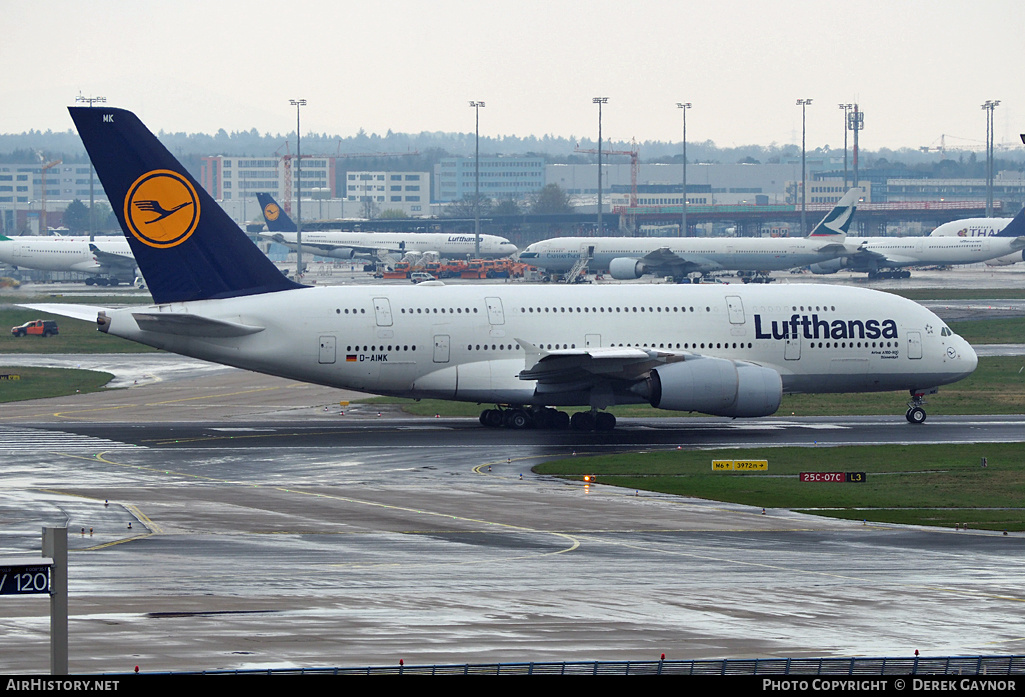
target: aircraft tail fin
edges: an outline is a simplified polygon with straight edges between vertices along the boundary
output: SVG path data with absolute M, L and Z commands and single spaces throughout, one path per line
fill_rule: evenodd
M 851 224 L 856 207 L 862 192 L 860 188 L 852 188 L 841 198 L 830 212 L 814 227 L 807 237 L 845 237 Z
M 68 107 L 72 117 L 155 302 L 159 304 L 192 300 L 243 296 L 302 287 L 286 278 L 132 112 L 106 107 Z
M 1025 236 L 1025 207 L 1011 220 L 1006 227 L 999 232 L 996 236 L 1003 237 L 1020 237 Z
M 269 193 L 257 193 L 257 198 L 259 203 L 269 232 L 297 232 L 297 227 L 295 223 Z

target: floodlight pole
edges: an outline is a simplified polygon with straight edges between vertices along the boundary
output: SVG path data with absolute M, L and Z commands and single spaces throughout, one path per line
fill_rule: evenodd
M 802 107 L 802 156 L 801 160 L 802 164 L 801 191 L 801 230 L 802 236 L 807 235 L 806 210 L 806 107 L 812 103 L 812 99 L 797 99 L 796 104 Z
M 90 178 L 89 182 L 90 188 L 90 205 L 88 217 L 89 219 L 89 238 L 91 242 L 95 236 L 95 228 L 93 207 L 94 205 L 94 171 L 91 158 L 89 158 L 90 166 Z M 106 103 L 106 97 L 86 97 L 80 94 L 76 98 L 76 102 L 88 103 L 89 107 L 93 107 L 97 103 Z
M 608 97 L 593 97 L 592 102 L 598 105 L 599 112 L 598 121 L 598 192 L 597 235 L 601 236 L 603 233 L 602 206 L 602 104 L 607 103 Z
M 301 188 L 301 146 L 300 123 L 300 108 L 308 103 L 305 99 L 292 99 L 289 104 L 296 107 L 297 119 L 297 127 L 296 131 L 297 139 L 296 170 L 297 206 L 296 222 L 297 232 L 297 258 L 296 279 L 301 278 L 304 269 L 302 258 L 302 239 Z
M 680 237 L 688 236 L 687 219 L 687 144 L 686 117 L 687 110 L 693 106 L 689 103 L 677 103 L 677 107 L 682 110 L 683 118 L 683 130 L 682 134 L 683 140 L 682 148 L 683 152 L 682 179 L 682 207 Z
M 480 258 L 480 206 L 479 183 L 479 108 L 485 107 L 485 102 L 477 100 L 469 102 L 469 106 L 475 109 L 476 124 L 475 129 L 475 197 L 474 201 L 475 233 L 475 258 Z

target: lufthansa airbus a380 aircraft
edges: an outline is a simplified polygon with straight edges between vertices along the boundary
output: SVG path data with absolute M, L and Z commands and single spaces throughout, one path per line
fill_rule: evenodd
M 978 364 L 974 350 L 929 310 L 898 296 L 858 288 L 796 284 L 783 287 L 640 285 L 580 287 L 421 284 L 417 286 L 303 287 L 284 277 L 132 113 L 115 108 L 69 108 L 115 210 L 152 291 L 155 306 L 113 309 L 33 304 L 38 309 L 97 321 L 100 331 L 185 355 L 287 378 L 375 393 L 495 404 L 480 414 L 484 425 L 567 427 L 608 430 L 616 423 L 605 407 L 629 403 L 733 417 L 757 417 L 775 413 L 784 393 L 910 390 L 908 421 L 923 422 L 922 396 L 970 374 Z M 558 406 L 591 407 L 571 419 Z M 158 217 L 153 202 L 171 215 Z
M 303 232 L 303 248 L 314 255 L 345 259 L 351 259 L 357 256 L 381 259 L 412 252 L 422 253 L 433 252 L 446 259 L 463 259 L 474 256 L 477 247 L 474 234 L 461 234 L 414 232 L 407 233 L 391 232 L 361 232 L 334 230 L 317 231 L 313 230 Z M 268 193 L 258 193 L 257 197 L 260 203 L 269 232 L 259 234 L 261 238 L 275 241 L 295 251 L 298 246 L 296 225 Z M 517 251 L 517 247 L 504 237 L 482 233 L 479 240 L 480 258 L 498 258 L 510 256 Z

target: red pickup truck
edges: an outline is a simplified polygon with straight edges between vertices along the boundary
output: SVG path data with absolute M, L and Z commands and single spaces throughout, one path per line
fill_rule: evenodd
M 37 335 L 45 337 L 59 334 L 57 322 L 53 320 L 46 320 L 38 319 L 12 328 L 11 332 L 14 337 L 20 337 L 30 335 Z

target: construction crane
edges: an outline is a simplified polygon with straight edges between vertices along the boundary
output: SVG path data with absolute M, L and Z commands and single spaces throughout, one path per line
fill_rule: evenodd
M 629 151 L 620 151 L 608 149 L 602 149 L 601 153 L 605 155 L 627 155 L 631 157 L 631 191 L 630 206 L 635 209 L 638 204 L 638 195 L 637 186 L 639 162 L 639 152 L 635 138 L 632 142 L 633 149 Z M 596 154 L 600 151 L 596 149 L 583 149 L 577 146 L 574 151 L 579 153 Z

